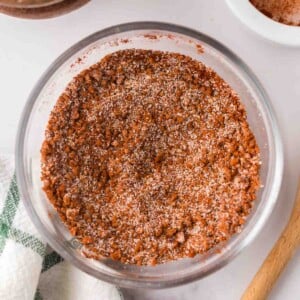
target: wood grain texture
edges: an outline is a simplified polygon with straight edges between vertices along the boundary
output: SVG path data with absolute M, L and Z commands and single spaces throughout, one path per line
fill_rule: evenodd
M 299 181 L 297 194 L 293 210 L 289 221 L 286 227 L 282 233 L 279 239 L 269 254 L 261 267 L 244 293 L 241 299 L 244 300 L 266 300 L 274 284 L 289 261 L 293 255 L 298 246 L 300 242 L 300 183 Z

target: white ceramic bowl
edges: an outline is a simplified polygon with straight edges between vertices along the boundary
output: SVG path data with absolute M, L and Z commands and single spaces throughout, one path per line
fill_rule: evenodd
M 250 28 L 252 30 L 264 37 L 270 40 L 278 43 L 287 45 L 292 46 L 300 46 L 300 26 L 292 26 L 283 24 L 275 21 L 268 17 L 263 14 L 251 4 L 249 0 L 226 0 L 228 5 L 236 17 L 237 16 L 240 20 L 240 21 Z

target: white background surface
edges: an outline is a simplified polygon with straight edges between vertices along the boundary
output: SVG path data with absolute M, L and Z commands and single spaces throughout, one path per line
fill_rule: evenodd
M 224 0 L 119 0 L 93 0 L 88 5 L 68 15 L 49 20 L 35 21 L 22 20 L 0 15 L 0 153 L 12 153 L 14 149 L 15 135 L 20 114 L 30 91 L 42 73 L 55 58 L 75 42 L 96 31 L 118 23 L 141 20 L 153 20 L 177 23 L 199 30 L 217 39 L 239 55 L 252 69 L 258 77 L 269 94 L 278 117 L 285 148 L 285 175 L 280 197 L 273 214 L 260 234 L 250 246 L 230 264 L 221 270 L 200 281 L 182 287 L 160 291 L 142 291 L 131 293 L 131 299 L 163 299 L 167 300 L 194 299 L 216 300 L 221 299 L 238 299 L 274 243 L 286 222 L 292 207 L 300 166 L 300 48 L 291 48 L 266 41 L 242 25 L 229 10 Z M 300 299 L 300 250 L 295 256 L 273 290 L 270 300 L 286 299 L 291 300 Z

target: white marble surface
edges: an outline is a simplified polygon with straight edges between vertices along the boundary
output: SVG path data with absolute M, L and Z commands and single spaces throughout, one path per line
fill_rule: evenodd
M 269 94 L 278 117 L 285 147 L 285 172 L 283 185 L 276 209 L 265 227 L 252 244 L 228 266 L 204 279 L 182 287 L 160 291 L 136 291 L 129 294 L 131 299 L 151 300 L 156 299 L 176 300 L 183 299 L 203 299 L 207 300 L 238 299 L 272 246 L 286 222 L 291 209 L 300 167 L 300 49 L 281 46 L 264 40 L 244 27 L 231 13 L 223 0 L 103 0 L 93 0 L 87 6 L 73 13 L 54 19 L 39 21 L 20 20 L 0 15 L 0 152 L 12 153 L 14 149 L 14 139 L 19 118 L 29 92 L 41 74 L 56 57 L 71 45 L 87 35 L 108 26 L 124 22 L 143 20 L 157 20 L 182 24 L 206 33 L 219 40 L 239 55 L 253 70 L 259 78 Z M 270 299 L 275 300 L 283 299 L 294 300 L 300 299 L 300 252 L 298 252 L 284 272 L 272 293 Z

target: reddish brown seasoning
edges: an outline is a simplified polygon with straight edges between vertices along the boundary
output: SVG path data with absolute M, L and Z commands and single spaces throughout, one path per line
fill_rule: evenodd
M 196 44 L 197 53 L 199 54 L 203 54 L 204 53 L 204 49 L 202 45 L 198 44 Z
M 270 18 L 278 22 L 288 25 L 300 26 L 300 0 L 249 0 L 253 5 L 264 14 Z
M 159 38 L 159 36 L 155 34 L 144 34 L 144 37 L 152 40 L 155 40 Z
M 259 149 L 246 121 L 246 113 L 237 95 L 216 73 L 199 62 L 180 54 L 156 51 L 131 49 L 113 53 L 75 77 L 58 100 L 50 116 L 42 149 L 42 177 L 45 192 L 72 234 L 77 237 L 84 246 L 84 255 L 94 258 L 109 257 L 127 264 L 153 265 L 205 253 L 220 243 L 226 241 L 234 234 L 240 231 L 251 208 L 259 186 L 259 172 L 260 164 Z

